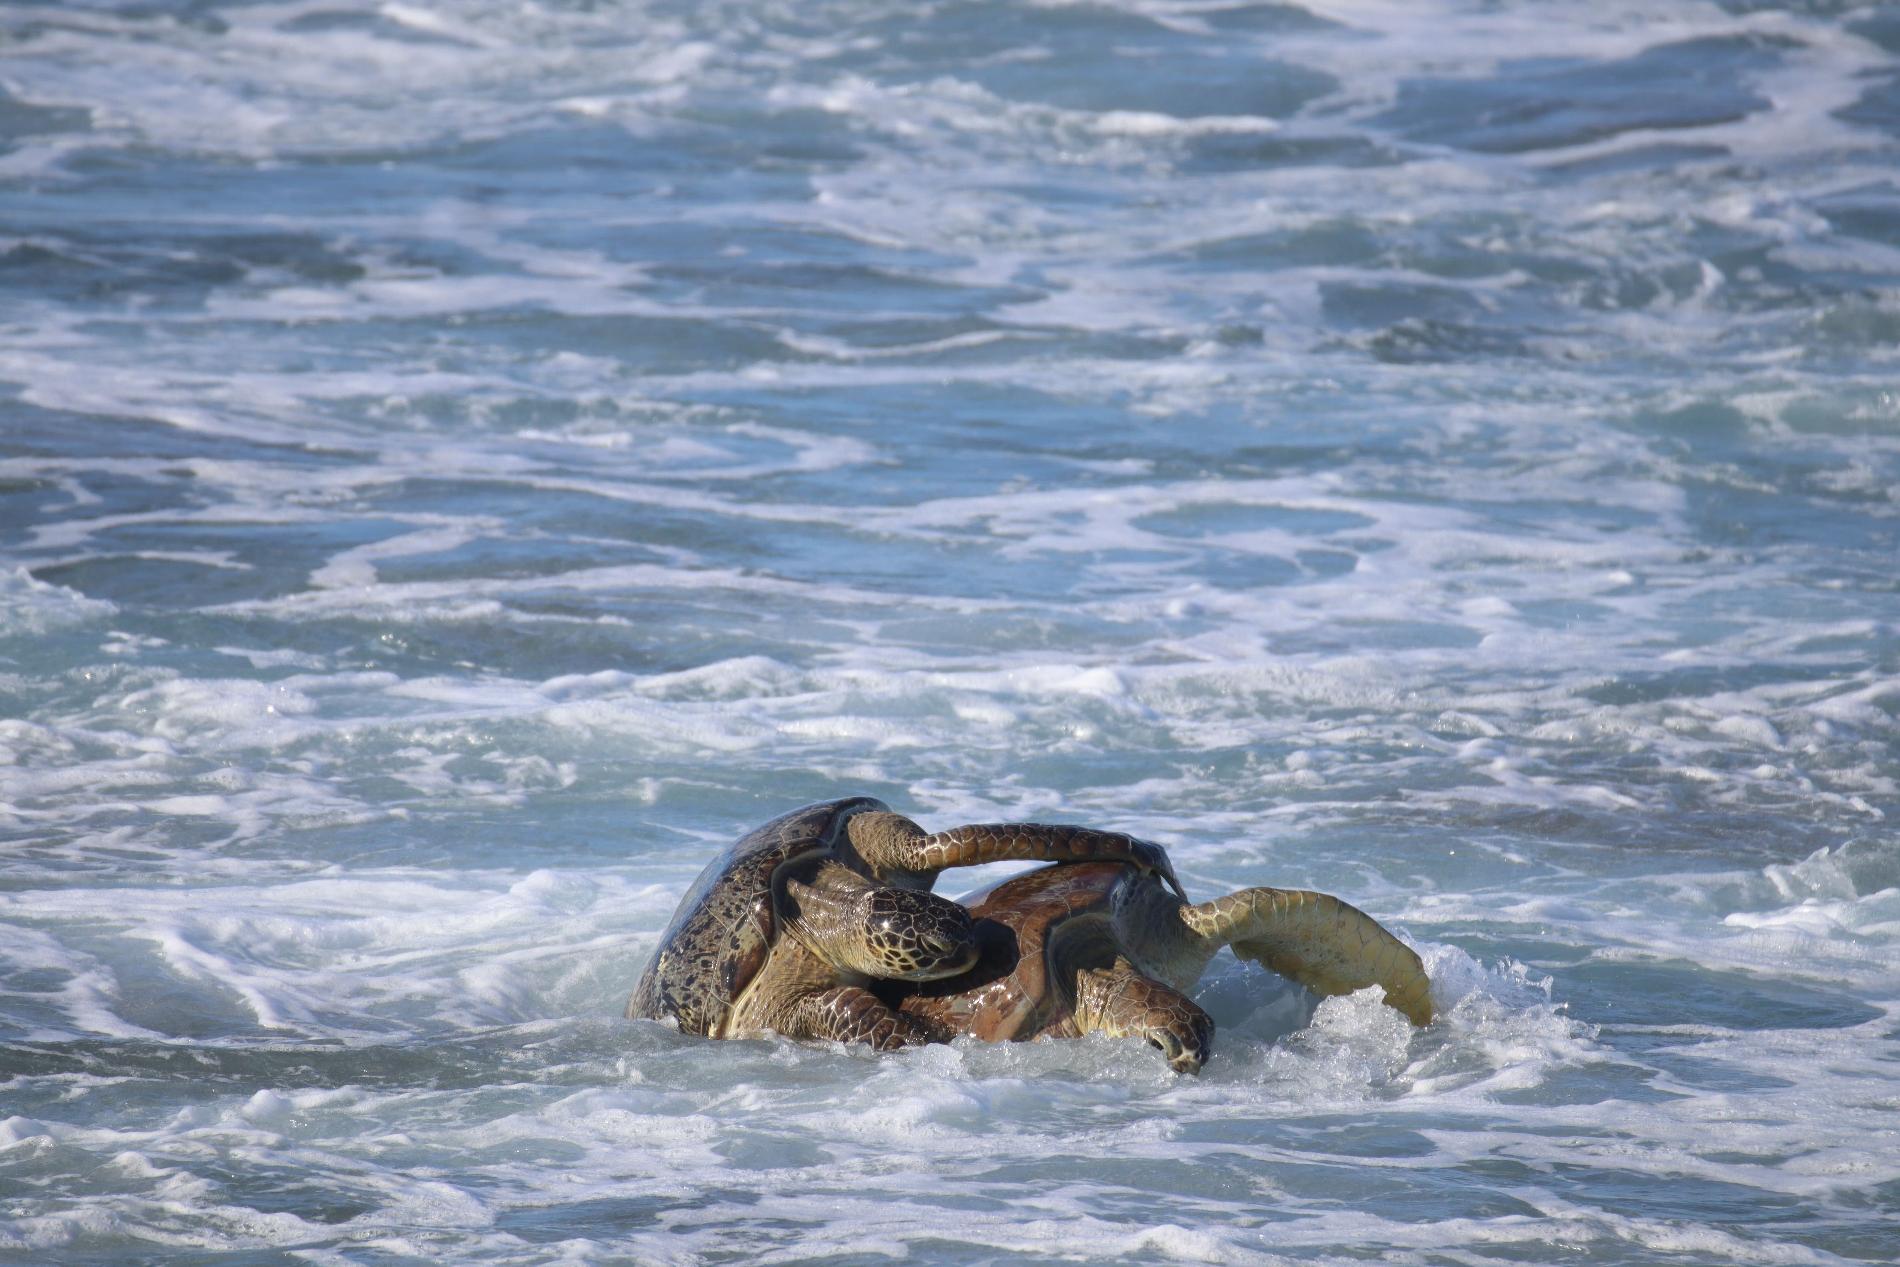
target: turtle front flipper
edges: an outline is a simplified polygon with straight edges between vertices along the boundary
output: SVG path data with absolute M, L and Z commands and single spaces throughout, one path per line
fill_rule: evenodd
M 1162 1051 L 1171 1070 L 1197 1074 L 1210 1054 L 1215 1024 L 1210 1016 L 1190 999 L 1166 985 L 1142 975 L 1127 960 L 1118 958 L 1111 967 L 1082 969 L 1074 974 L 1074 1018 L 1079 1031 L 1142 1037 Z
M 1073 826 L 1033 824 L 971 824 L 928 835 L 901 814 L 867 812 L 851 817 L 846 829 L 850 845 L 876 874 L 909 873 L 933 876 L 944 869 L 1010 861 L 1045 862 L 1122 862 L 1162 878 L 1184 902 L 1186 897 L 1164 848 L 1128 835 Z
M 947 1034 L 922 1018 L 891 1010 L 870 992 L 858 986 L 840 986 L 803 995 L 794 1000 L 772 1027 L 788 1037 L 804 1039 L 828 1039 L 845 1043 L 867 1043 L 879 1052 L 932 1042 L 947 1041 Z
M 1323 996 L 1344 994 L 1376 984 L 1385 990 L 1385 1001 L 1421 1027 L 1433 1020 L 1430 983 L 1418 955 L 1377 922 L 1348 903 L 1325 893 L 1264 888 L 1250 888 L 1200 905 L 1182 907 L 1181 919 L 1193 933 L 1216 946 L 1229 943 L 1237 956 L 1254 961 Z

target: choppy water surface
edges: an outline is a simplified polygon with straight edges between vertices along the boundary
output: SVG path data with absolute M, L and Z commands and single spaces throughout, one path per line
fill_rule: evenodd
M 1065 1261 L 1816 1264 L 1892 1260 L 1900 1201 L 1900 6 L 1366 1 L 662 5 L 548 0 L 0 5 L 0 1259 L 38 1263 L 1004 1263 Z M 782 1042 L 703 1043 L 617 1014 L 687 881 L 734 834 L 804 800 L 877 794 L 931 826 L 1006 817 L 1084 821 L 1164 841 L 1197 898 L 1256 882 L 1338 891 L 1405 933 L 1433 968 L 1444 1018 L 1419 1034 L 1367 999 L 1313 1002 L 1229 958 L 1202 985 L 1222 1032 L 1205 1076 L 1176 1079 L 1138 1042 L 943 1047 L 891 1056 Z

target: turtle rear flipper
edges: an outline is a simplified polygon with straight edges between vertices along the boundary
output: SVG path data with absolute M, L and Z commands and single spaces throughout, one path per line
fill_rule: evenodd
M 1309 891 L 1251 888 L 1200 905 L 1182 907 L 1182 919 L 1194 934 L 1212 943 L 1230 945 L 1237 956 L 1254 961 L 1323 996 L 1338 995 L 1378 984 L 1385 990 L 1385 1001 L 1421 1027 L 1433 1019 L 1429 980 L 1417 955 L 1371 917 L 1331 895 Z

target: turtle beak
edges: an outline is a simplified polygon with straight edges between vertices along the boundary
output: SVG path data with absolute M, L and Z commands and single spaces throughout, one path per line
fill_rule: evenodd
M 979 954 L 979 949 L 974 939 L 966 934 L 959 936 L 946 932 L 931 931 L 921 939 L 926 956 L 932 965 L 928 975 L 932 979 L 953 975 L 965 971 L 975 963 Z

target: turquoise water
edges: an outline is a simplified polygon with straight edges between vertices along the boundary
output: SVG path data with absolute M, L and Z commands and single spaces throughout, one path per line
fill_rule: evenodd
M 668 5 L 574 0 L 0 4 L 0 1260 L 24 1263 L 955 1263 L 1830 1264 L 1894 1259 L 1900 1206 L 1900 7 L 1889 5 L 1172 2 Z M 1178 1079 L 1135 1040 L 868 1052 L 767 1040 L 711 1044 L 618 1015 L 676 900 L 724 842 L 797 803 L 875 794 L 932 827 L 1003 818 L 1088 822 L 1164 842 L 1197 899 L 1258 882 L 1336 891 L 1411 939 L 1434 972 L 1442 1020 L 1417 1034 L 1369 999 L 1315 1001 L 1228 957 L 1201 984 L 1221 1032 L 1204 1076 Z

